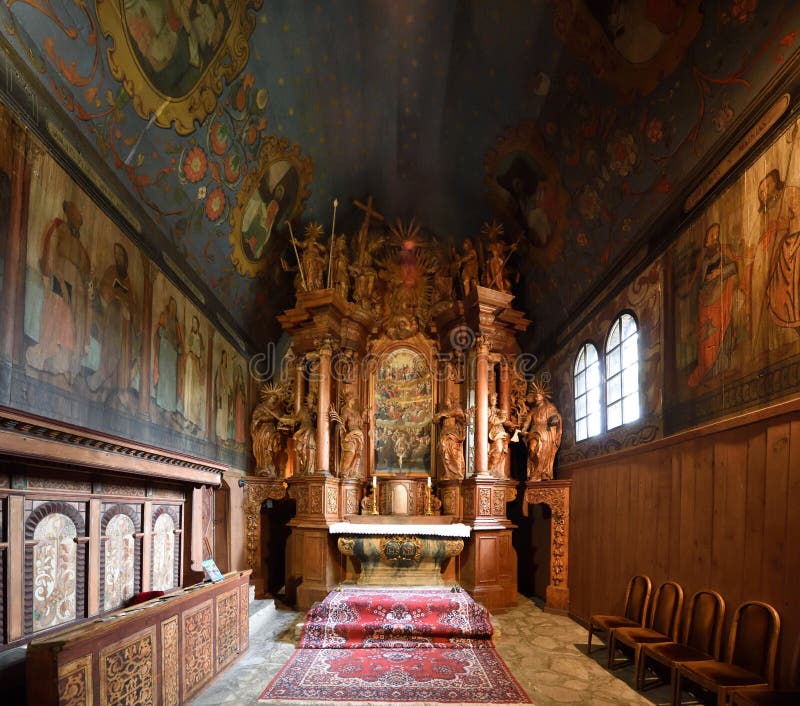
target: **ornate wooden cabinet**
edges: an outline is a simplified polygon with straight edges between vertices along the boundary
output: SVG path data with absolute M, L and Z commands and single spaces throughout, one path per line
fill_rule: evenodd
M 34 640 L 29 645 L 26 660 L 28 705 L 87 706 L 105 704 L 175 706 L 189 701 L 248 649 L 249 609 L 249 571 L 228 573 L 220 583 L 189 586 L 179 591 Z

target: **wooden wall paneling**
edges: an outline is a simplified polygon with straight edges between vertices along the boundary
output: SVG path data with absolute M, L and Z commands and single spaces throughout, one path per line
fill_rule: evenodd
M 571 590 L 574 586 L 580 587 L 573 598 L 572 591 L 570 598 L 570 612 L 579 615 L 584 615 L 588 613 L 590 607 L 586 604 L 588 592 L 586 590 L 590 568 L 586 559 L 587 549 L 592 536 L 586 529 L 588 516 L 584 509 L 588 504 L 588 484 L 584 482 L 576 484 L 574 480 L 570 495 L 570 535 L 571 544 L 569 556 L 569 578 Z
M 800 541 L 800 478 L 800 418 L 790 421 L 789 475 L 787 501 L 786 545 L 789 549 L 786 556 L 785 579 L 781 605 L 776 607 L 782 615 L 782 643 L 779 655 L 779 681 L 785 689 L 790 686 L 792 654 L 796 639 L 800 639 L 800 605 L 797 599 L 800 576 L 800 551 L 797 546 Z
M 745 543 L 745 524 L 743 520 L 746 511 L 747 447 L 748 435 L 740 431 L 727 433 L 717 438 L 714 454 L 714 470 L 718 490 L 715 494 L 715 514 L 714 542 L 712 550 L 712 559 L 716 576 L 715 585 L 725 586 L 727 594 L 738 604 L 742 599 L 742 581 L 741 566 Z M 722 511 L 717 515 L 716 508 Z
M 796 537 L 787 546 L 787 513 L 788 507 L 789 447 L 790 424 L 784 421 L 770 425 L 767 431 L 766 458 L 766 475 L 764 545 L 763 561 L 761 565 L 763 576 L 762 594 L 758 598 L 772 604 L 782 613 L 780 603 L 787 563 L 787 551 L 797 552 Z
M 638 483 L 638 491 L 636 497 L 637 506 L 632 514 L 636 517 L 636 525 L 631 534 L 636 537 L 636 566 L 635 573 L 648 573 L 653 581 L 653 592 L 664 578 L 657 573 L 656 518 L 654 487 L 655 470 L 647 462 L 647 455 L 630 463 Z
M 655 509 L 656 521 L 656 572 L 666 580 L 674 578 L 670 571 L 670 556 L 671 544 L 670 540 L 671 496 L 671 456 L 660 451 L 652 454 L 653 466 L 655 473 L 655 497 L 656 505 Z
M 742 582 L 742 594 L 749 597 L 761 595 L 763 583 L 761 560 L 764 549 L 765 495 L 766 472 L 765 463 L 767 426 L 759 423 L 755 433 L 751 434 L 747 441 L 747 456 L 746 460 L 747 474 L 745 494 L 744 529 L 744 549 L 741 562 Z
M 598 579 L 592 583 L 591 589 L 593 597 L 591 604 L 592 612 L 603 612 L 616 613 L 623 607 L 621 598 L 616 594 L 609 591 L 608 581 L 598 580 L 608 572 L 612 557 L 619 553 L 615 551 L 619 540 L 616 530 L 617 524 L 617 517 L 613 510 L 617 488 L 616 483 L 617 479 L 615 467 L 605 468 L 600 467 L 592 475 L 593 495 L 597 500 L 598 515 L 595 519 L 595 530 L 591 558 L 593 566 L 593 577 Z
M 695 454 L 691 458 L 689 462 L 693 469 L 695 478 L 693 511 L 694 515 L 694 523 L 692 543 L 693 563 L 694 571 L 687 576 L 688 581 L 690 576 L 694 578 L 699 586 L 713 588 L 711 574 L 711 552 L 713 533 L 714 482 L 713 471 L 714 445 L 707 440 L 702 440 Z
M 615 543 L 610 549 L 613 555 L 610 561 L 606 566 L 615 566 L 613 574 L 619 587 L 615 593 L 620 594 L 620 589 L 623 589 L 631 575 L 636 573 L 635 558 L 618 549 L 625 543 L 632 541 L 636 533 L 635 504 L 634 500 L 636 487 L 639 479 L 632 470 L 630 463 L 625 463 L 615 467 L 616 483 L 615 495 L 612 499 L 612 512 L 616 517 L 616 532 Z M 616 601 L 621 600 L 617 594 Z M 597 479 L 602 481 L 602 475 Z M 614 590 L 610 585 L 609 589 Z
M 679 454 L 669 454 L 665 461 L 669 466 L 670 487 L 669 492 L 669 557 L 668 572 L 669 576 L 680 582 L 688 594 L 688 588 L 683 584 L 684 580 L 681 571 L 682 553 L 681 500 L 681 459 Z M 688 599 L 689 595 L 684 596 Z
M 696 523 L 695 498 L 696 476 L 695 468 L 692 459 L 692 453 L 698 450 L 699 442 L 690 442 L 678 450 L 674 455 L 680 470 L 680 488 L 675 501 L 679 506 L 678 511 L 680 527 L 680 558 L 677 574 L 686 585 L 693 580 L 696 587 L 699 583 L 696 570 L 694 545 L 696 541 Z

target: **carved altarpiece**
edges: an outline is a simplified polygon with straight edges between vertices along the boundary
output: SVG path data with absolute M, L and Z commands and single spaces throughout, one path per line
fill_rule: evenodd
M 412 223 L 373 227 L 381 219 L 368 202 L 364 226 L 350 241 L 352 286 L 310 289 L 298 284 L 296 306 L 277 317 L 290 339 L 295 365 L 283 428 L 287 435 L 288 462 L 275 479 L 244 478 L 248 560 L 255 573 L 259 574 L 261 502 L 287 496 L 297 503 L 287 554 L 286 596 L 302 610 L 321 599 L 342 580 L 357 578 L 358 562 L 341 553 L 329 528 L 359 515 L 358 524 L 391 520 L 406 525 L 465 523 L 471 530 L 461 555 L 442 568 L 442 577 L 458 581 L 490 609 L 501 609 L 517 602 L 516 555 L 510 538 L 514 526 L 506 515 L 506 505 L 517 497 L 517 483 L 509 478 L 508 442 L 517 422 L 512 396 L 520 351 L 516 338 L 531 323 L 511 305 L 514 296 L 506 290 L 507 276 L 483 279 L 493 287 L 472 284 L 464 297 L 460 268 L 466 260 Z M 306 430 L 315 430 L 313 469 L 298 463 L 298 426 L 303 416 Z M 465 439 L 464 449 L 449 447 L 447 474 L 442 463 L 446 453 L 439 445 L 448 433 L 450 445 Z M 505 252 L 497 242 L 502 230 L 492 225 L 487 246 Z M 348 249 L 337 239 L 337 258 Z

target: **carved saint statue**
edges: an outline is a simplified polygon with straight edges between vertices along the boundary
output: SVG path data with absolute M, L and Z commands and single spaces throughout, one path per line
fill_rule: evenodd
M 333 287 L 345 301 L 347 300 L 350 286 L 349 259 L 346 240 L 344 235 L 341 235 L 336 238 L 332 257 L 331 278 Z
M 484 232 L 489 236 L 486 245 L 487 256 L 484 275 L 484 286 L 504 292 L 511 292 L 511 284 L 506 267 L 507 262 L 511 254 L 516 248 L 516 244 L 510 246 L 502 239 L 503 229 L 502 225 L 493 222 L 490 227 L 487 223 Z
M 374 254 L 383 246 L 383 237 L 375 235 L 371 236 L 367 233 L 360 233 L 359 238 L 360 246 L 355 264 L 349 268 L 354 277 L 353 300 L 363 308 L 369 309 L 375 306 L 375 286 L 378 274 L 374 264 Z
M 326 248 L 319 240 L 322 233 L 322 226 L 317 223 L 312 223 L 305 227 L 305 240 L 301 241 L 294 240 L 294 245 L 302 250 L 300 257 L 300 263 L 302 267 L 302 273 L 305 284 L 305 291 L 316 291 L 323 287 L 326 259 L 325 260 Z
M 298 464 L 295 472 L 299 475 L 306 475 L 314 472 L 314 468 L 316 449 L 316 430 L 313 412 L 316 400 L 313 394 L 309 392 L 305 402 L 295 414 L 281 419 L 279 427 L 283 429 L 295 429 L 292 436 Z
M 491 393 L 490 398 L 490 406 L 488 419 L 489 431 L 488 469 L 490 473 L 496 477 L 501 478 L 505 477 L 505 462 L 509 447 L 509 434 L 506 427 L 509 422 L 506 412 L 497 406 L 498 393 Z
M 436 420 L 441 422 L 441 429 L 439 441 L 439 453 L 443 468 L 442 478 L 447 479 L 463 479 L 465 475 L 464 443 L 466 436 L 466 414 L 458 403 L 457 394 L 451 393 L 448 397 L 446 405 L 436 414 Z
M 278 471 L 284 447 L 284 437 L 278 427 L 283 412 L 282 397 L 283 391 L 281 387 L 268 384 L 263 384 L 260 391 L 260 402 L 253 411 L 250 426 L 253 448 L 253 452 L 256 462 L 256 475 L 274 478 L 278 476 Z M 285 467 L 280 475 L 285 475 Z
M 362 478 L 361 463 L 365 437 L 364 427 L 368 420 L 358 406 L 353 391 L 345 391 L 341 412 L 337 412 L 332 404 L 328 415 L 332 421 L 338 425 L 338 432 L 341 454 L 339 464 L 339 478 Z
M 469 293 L 478 283 L 479 268 L 478 265 L 478 256 L 472 240 L 468 238 L 464 242 L 464 252 L 459 261 L 461 268 L 461 279 L 465 298 Z
M 562 418 L 556 407 L 550 400 L 548 391 L 544 387 L 532 384 L 532 400 L 534 404 L 521 430 L 527 437 L 528 450 L 527 461 L 527 479 L 538 481 L 553 479 L 553 468 L 555 457 L 561 442 L 562 434 Z

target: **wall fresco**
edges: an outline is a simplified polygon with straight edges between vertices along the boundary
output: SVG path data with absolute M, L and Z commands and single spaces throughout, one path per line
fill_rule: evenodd
M 800 128 L 795 122 L 778 135 L 726 190 L 714 199 L 681 235 L 670 252 L 673 284 L 672 311 L 674 322 L 674 385 L 670 384 L 669 417 L 673 428 L 696 423 L 800 390 L 797 368 L 800 357 L 800 275 L 797 256 L 800 246 L 800 157 L 797 153 Z M 775 373 L 779 374 L 778 384 L 774 384 Z
M 210 372 L 212 339 L 223 339 L 201 312 L 141 251 L 21 125 L 0 105 L 0 140 L 10 143 L 15 134 L 25 135 L 15 148 L 25 154 L 25 175 L 1 170 L 9 155 L 0 158 L 0 239 L 24 243 L 18 263 L 3 262 L 1 276 L 12 266 L 24 282 L 24 293 L 5 328 L 13 332 L 15 352 L 9 386 L 0 391 L 10 407 L 126 438 L 246 468 L 249 371 L 246 358 L 228 343 L 230 423 L 222 442 L 216 436 L 214 422 L 209 423 L 212 376 Z M 9 231 L 12 211 L 27 213 L 22 230 Z M 22 181 L 22 204 L 10 201 L 11 188 L 19 188 Z M 4 247 L 0 255 L 16 250 Z

